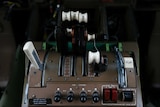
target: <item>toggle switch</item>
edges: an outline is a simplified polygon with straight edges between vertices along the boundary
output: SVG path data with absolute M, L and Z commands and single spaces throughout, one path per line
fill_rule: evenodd
M 117 102 L 118 98 L 118 92 L 116 88 L 107 88 L 103 89 L 103 101 L 106 102 Z
M 111 90 L 107 88 L 103 90 L 103 99 L 105 102 L 110 100 L 110 98 Z
M 117 89 L 111 89 L 111 101 L 116 102 L 117 102 L 118 96 L 118 94 Z

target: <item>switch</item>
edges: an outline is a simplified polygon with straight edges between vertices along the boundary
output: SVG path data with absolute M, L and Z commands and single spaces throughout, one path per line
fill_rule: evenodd
M 104 89 L 103 92 L 103 100 L 105 101 L 109 101 L 110 99 L 110 93 L 111 93 L 110 89 Z
M 87 96 L 86 92 L 82 91 L 80 94 L 80 101 L 84 103 L 85 102 L 87 101 Z
M 61 92 L 57 91 L 55 94 L 54 99 L 55 102 L 59 102 L 61 99 Z
M 118 98 L 118 94 L 117 89 L 111 89 L 112 93 L 111 100 L 114 102 L 116 102 Z
M 72 102 L 74 97 L 74 94 L 71 90 L 68 94 L 67 99 L 68 102 Z
M 133 101 L 133 92 L 131 91 L 126 91 L 122 92 L 122 101 Z
M 93 100 L 93 102 L 99 102 L 100 98 L 99 97 L 99 93 L 95 91 L 92 96 Z

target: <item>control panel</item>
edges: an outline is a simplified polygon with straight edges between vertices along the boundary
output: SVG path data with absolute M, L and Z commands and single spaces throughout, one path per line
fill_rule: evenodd
M 126 33 L 124 29 L 124 35 L 121 31 L 122 24 L 119 25 L 119 20 L 117 16 L 111 14 L 107 14 L 106 8 L 102 6 L 98 8 L 98 10 L 87 8 L 88 9 L 75 8 L 71 8 L 63 6 L 64 5 L 57 4 L 55 8 L 55 14 L 51 14 L 53 17 L 47 23 L 45 30 L 44 28 L 45 33 L 44 36 L 48 34 L 48 38 L 44 42 L 40 42 L 28 41 L 24 44 L 23 50 L 26 55 L 26 71 L 22 104 L 23 107 L 56 107 L 60 106 L 62 107 L 66 106 L 71 107 L 83 107 L 92 107 L 90 106 L 99 107 L 103 106 L 110 107 L 142 107 L 141 91 L 139 73 L 139 50 L 136 42 L 122 42 L 117 38 L 122 38 Z
M 54 50 L 54 49 L 49 51 L 39 50 L 36 52 L 35 47 L 30 51 L 31 48 L 30 46 L 29 50 L 32 54 L 29 54 L 27 59 L 32 58 L 31 62 L 34 61 L 39 63 L 37 67 L 34 63 L 30 63 L 28 70 L 28 77 L 26 91 L 26 96 L 24 100 L 28 107 L 51 106 L 82 106 L 113 106 L 120 107 L 124 106 L 131 107 L 137 107 L 138 101 L 138 94 L 142 93 L 137 91 L 140 88 L 137 83 L 137 79 L 139 78 L 138 74 L 137 61 L 137 47 L 136 43 L 119 43 L 119 49 L 114 44 L 112 51 L 112 46 L 108 43 L 106 48 L 110 49 L 110 51 L 100 51 L 100 59 L 93 58 L 89 59 L 91 55 L 93 57 L 95 53 L 93 52 L 89 53 L 84 56 L 62 55 Z M 31 43 L 33 47 L 33 42 L 28 42 L 27 45 Z M 120 50 L 120 46 L 123 46 L 123 50 Z M 41 47 L 44 43 L 39 43 Z M 134 49 L 131 52 L 130 49 Z M 123 65 L 119 65 L 122 63 Z

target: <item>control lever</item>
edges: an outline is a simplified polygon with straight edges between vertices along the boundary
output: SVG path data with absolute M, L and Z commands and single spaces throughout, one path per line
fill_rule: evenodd
M 99 67 L 100 61 L 100 52 L 98 51 L 94 52 L 90 51 L 88 53 L 88 64 L 93 64 L 94 68 L 95 76 L 98 76 Z
M 117 47 L 114 47 L 114 50 L 117 58 L 118 72 L 118 81 L 120 88 L 126 88 L 127 86 L 127 77 L 126 72 L 124 66 L 124 61 L 122 55 Z
M 90 51 L 88 53 L 88 63 L 91 64 L 94 62 L 96 62 L 98 65 L 100 62 L 100 52 L 98 51 L 94 52 Z
M 42 71 L 43 70 L 43 66 L 38 55 L 36 50 L 32 42 L 31 41 L 27 41 L 29 42 L 26 42 L 23 48 L 23 50 L 28 58 L 34 66 L 35 68 L 41 70 Z
M 100 9 L 99 9 L 102 14 L 101 13 L 100 22 L 100 31 L 99 31 L 101 36 L 102 36 L 104 40 L 109 40 L 109 36 L 108 31 L 107 21 L 106 8 L 104 7 L 100 7 Z

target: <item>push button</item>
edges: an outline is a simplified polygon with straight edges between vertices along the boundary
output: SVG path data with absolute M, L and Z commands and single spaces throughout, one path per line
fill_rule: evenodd
M 103 91 L 104 101 L 109 101 L 110 99 L 110 93 L 111 93 L 110 89 L 104 89 Z
M 113 89 L 111 90 L 112 92 L 111 100 L 114 102 L 116 102 L 118 98 L 118 94 L 117 89 Z
M 116 103 L 118 99 L 118 90 L 115 88 L 107 88 L 103 89 L 103 101 L 106 103 L 112 103 L 110 102 Z

